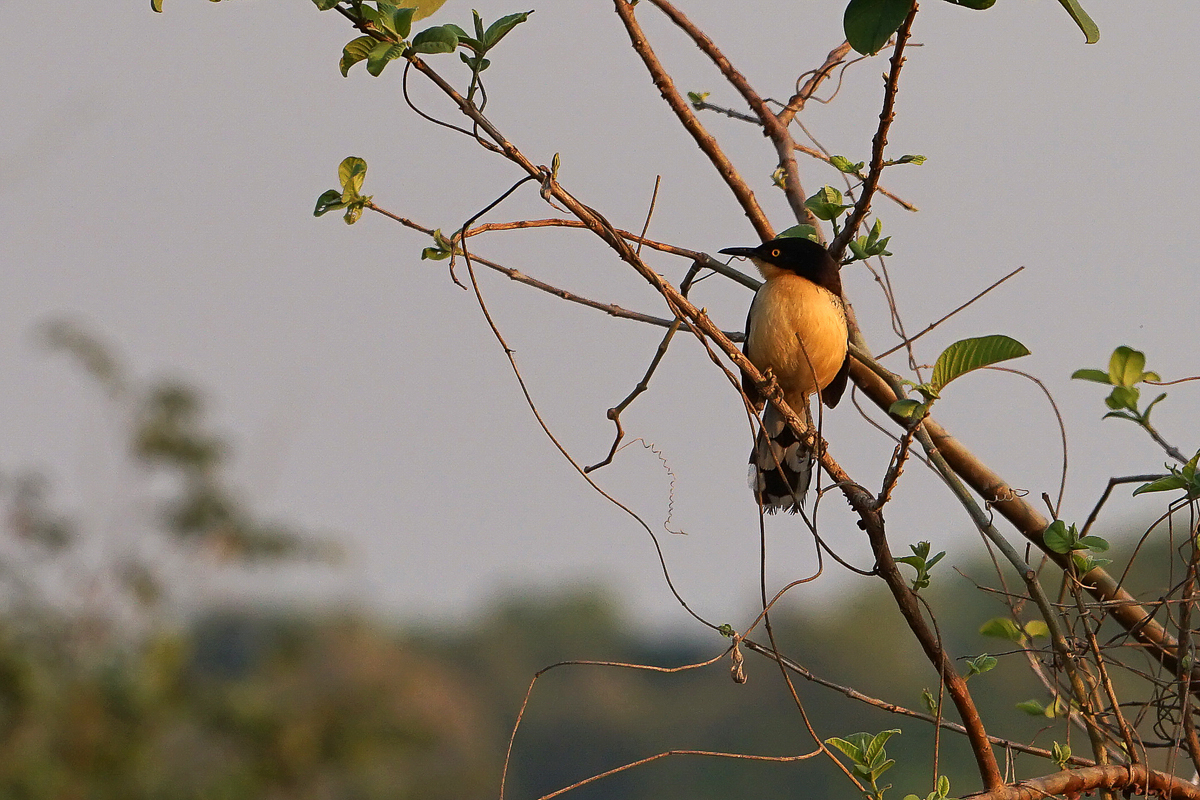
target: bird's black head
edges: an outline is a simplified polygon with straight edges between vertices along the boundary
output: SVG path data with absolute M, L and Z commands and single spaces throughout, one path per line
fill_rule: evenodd
M 838 267 L 824 247 L 811 239 L 800 237 L 779 237 L 755 247 L 738 247 L 722 249 L 720 253 L 750 258 L 765 278 L 770 279 L 775 270 L 790 272 L 810 280 L 840 295 L 841 285 Z

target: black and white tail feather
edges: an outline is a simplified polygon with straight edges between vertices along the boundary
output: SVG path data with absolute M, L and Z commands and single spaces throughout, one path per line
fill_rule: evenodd
M 773 405 L 768 403 L 762 418 L 762 428 L 759 432 L 749 458 L 748 483 L 758 502 L 766 513 L 776 513 L 783 509 L 794 514 L 802 508 L 810 484 L 815 458 L 811 450 L 802 442 Z

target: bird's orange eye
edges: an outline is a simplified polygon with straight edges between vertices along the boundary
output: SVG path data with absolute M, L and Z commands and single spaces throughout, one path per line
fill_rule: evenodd
M 777 248 L 771 251 L 771 256 L 776 258 L 780 256 L 781 251 Z

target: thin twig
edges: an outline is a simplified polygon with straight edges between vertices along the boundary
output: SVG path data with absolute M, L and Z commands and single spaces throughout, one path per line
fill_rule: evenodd
M 1067 431 L 1064 419 L 1056 402 L 1049 390 L 1041 380 L 1026 372 L 1008 367 L 991 366 L 987 368 L 994 371 L 1005 372 L 1026 378 L 1038 386 L 1046 397 L 1056 418 L 1059 429 L 1062 452 L 1062 467 L 1060 473 L 1060 485 L 1056 501 L 1052 508 L 1052 515 L 1057 518 L 1060 512 L 1065 492 L 1069 464 L 1068 459 L 1068 444 Z
M 1021 266 L 999 279 L 953 310 L 929 325 L 924 329 L 897 345 L 874 356 L 877 361 L 914 342 L 928 333 L 950 318 L 968 307 L 1026 268 Z
M 602 311 L 611 316 L 643 323 L 663 328 L 669 328 L 678 321 L 662 318 L 627 309 L 615 304 L 604 303 L 581 296 L 532 277 L 518 270 L 506 267 L 498 263 L 477 255 L 472 255 L 473 261 L 506 276 L 515 281 L 538 289 L 567 301 L 579 304 Z M 368 202 L 365 207 L 416 231 L 433 236 L 434 230 L 384 209 L 373 202 Z M 739 342 L 744 341 L 744 332 L 731 331 L 724 334 L 732 341 Z M 699 253 L 706 269 L 711 269 L 708 263 L 714 260 Z M 472 232 L 487 226 L 479 226 L 468 231 L 468 236 Z M 692 327 L 686 321 L 681 324 L 688 329 Z M 555 222 L 572 222 L 568 220 L 555 220 Z
M 788 125 L 797 114 L 802 110 L 807 101 L 813 97 L 821 85 L 830 75 L 835 67 L 842 63 L 850 50 L 849 42 L 843 42 L 829 52 L 822 66 L 812 71 L 808 81 L 800 87 L 777 116 L 782 124 Z
M 465 262 L 477 302 L 489 327 L 508 359 L 526 402 L 539 425 L 555 447 L 592 488 L 607 500 L 630 516 L 649 534 L 655 547 L 667 586 L 682 608 L 697 621 L 713 630 L 719 630 L 719 626 L 713 624 L 696 613 L 681 595 L 675 586 L 658 537 L 641 516 L 607 492 L 592 480 L 551 430 L 541 415 L 533 399 L 517 364 L 514 350 L 509 347 L 490 312 L 480 289 L 469 252 L 465 248 L 463 252 Z M 461 226 L 465 231 L 478 217 L 478 213 Z
M 896 203 L 906 210 L 913 212 L 920 210 L 913 204 L 899 197 L 885 188 L 881 186 L 876 188 L 878 192 Z M 826 163 L 831 163 L 831 157 L 825 154 L 820 151 L 797 142 L 794 147 L 797 151 L 803 153 Z M 859 180 L 865 180 L 865 177 L 858 173 L 850 173 L 855 177 L 859 178 Z
M 710 38 L 679 10 L 667 0 L 649 0 L 659 9 L 678 27 L 688 35 L 697 46 L 721 72 L 723 76 L 741 95 L 759 119 L 764 131 L 774 146 L 780 167 L 784 173 L 783 190 L 797 222 L 810 224 L 819 230 L 816 219 L 805 205 L 805 196 L 794 154 L 794 142 L 787 125 L 777 117 L 744 77 L 731 63 Z
M 721 149 L 715 138 L 707 131 L 693 112 L 686 100 L 680 95 L 672 79 L 650 45 L 634 14 L 633 6 L 626 0 L 614 0 L 616 10 L 630 38 L 632 46 L 643 61 L 661 95 L 725 182 L 763 242 L 774 237 L 773 229 L 753 192 Z
M 669 328 L 659 345 L 643 377 L 626 398 L 606 412 L 607 418 L 615 423 L 616 429 L 615 437 L 607 455 L 602 461 L 584 468 L 584 473 L 590 473 L 611 463 L 625 434 L 620 415 L 634 400 L 649 388 L 649 381 L 663 358 L 672 339 L 679 328 L 679 320 L 676 320 Z
M 871 706 L 883 711 L 924 721 L 936 725 L 940 728 L 962 734 L 966 734 L 966 729 L 960 724 L 945 720 L 938 721 L 937 717 L 876 698 L 872 697 L 850 687 L 841 685 L 816 675 L 797 662 L 783 655 L 783 662 L 789 670 L 814 683 L 840 693 L 846 697 Z M 1050 751 L 999 737 L 989 735 L 988 740 L 993 744 L 1045 759 L 1053 759 L 1053 755 Z M 774 660 L 775 656 L 768 647 L 748 639 L 743 639 L 742 643 L 750 650 Z M 1095 764 L 1091 760 L 1078 756 L 1073 756 L 1068 762 L 1080 766 L 1089 766 Z
M 862 192 L 849 216 L 843 229 L 829 246 L 830 254 L 836 261 L 840 261 L 848 244 L 855 236 L 868 212 L 884 166 L 884 152 L 890 127 L 894 119 L 894 108 L 900 73 L 905 60 L 904 52 L 918 8 L 918 3 L 914 1 L 908 15 L 896 33 L 896 41 L 890 63 L 890 71 L 885 82 L 884 98 L 879 117 L 879 124 L 873 140 L 872 153 L 867 178 L 862 187 Z

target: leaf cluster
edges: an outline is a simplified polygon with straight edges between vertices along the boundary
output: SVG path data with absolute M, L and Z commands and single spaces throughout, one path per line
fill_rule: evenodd
M 1071 555 L 1074 564 L 1080 574 L 1085 574 L 1097 567 L 1104 567 L 1111 563 L 1111 559 L 1094 557 L 1093 553 L 1106 552 L 1109 548 L 1109 542 L 1104 538 L 1092 535 L 1082 536 L 1074 524 L 1068 525 L 1061 520 L 1054 520 L 1043 533 L 1043 541 L 1048 549 L 1057 553 Z
M 931 581 L 930 569 L 946 555 L 945 550 L 930 556 L 931 546 L 928 541 L 922 541 L 909 547 L 913 555 L 895 558 L 896 562 L 906 564 L 913 567 L 917 574 L 912 583 L 911 588 L 915 592 L 928 587 Z
M 430 13 L 419 6 L 396 6 L 378 0 L 374 8 L 360 0 L 348 0 L 350 6 L 344 11 L 366 34 L 351 41 L 344 47 L 339 66 L 343 76 L 348 76 L 349 69 L 355 64 L 366 60 L 366 70 L 373 76 L 379 76 L 390 61 L 400 58 L 454 52 L 462 47 L 461 59 L 472 71 L 472 88 L 479 74 L 492 63 L 485 56 L 494 47 L 517 25 L 527 20 L 532 11 L 506 15 L 486 27 L 478 12 L 474 11 L 474 36 L 456 24 L 446 24 L 429 27 L 411 36 L 413 22 Z M 321 11 L 342 7 L 346 0 L 312 0 Z M 438 1 L 432 8 L 442 5 Z
M 1169 474 L 1139 487 L 1132 493 L 1135 495 L 1155 492 L 1185 490 L 1185 500 L 1190 501 L 1200 499 L 1200 476 L 1197 472 L 1197 466 L 1200 461 L 1200 450 L 1181 468 L 1169 463 L 1165 465 Z
M 949 797 L 950 789 L 950 781 L 948 777 L 944 775 L 940 775 L 937 780 L 935 790 L 927 795 L 923 800 L 945 800 Z M 905 796 L 904 800 L 921 800 L 923 799 L 913 793 Z
M 341 190 L 333 189 L 325 191 L 318 197 L 314 211 L 314 216 L 319 217 L 332 210 L 346 209 L 343 220 L 348 224 L 354 224 L 361 216 L 364 208 L 372 200 L 372 196 L 361 195 L 367 169 L 367 165 L 364 159 L 357 157 L 346 157 L 339 166 L 338 172 Z
M 875 800 L 881 800 L 884 793 L 890 786 L 879 787 L 877 782 L 880 777 L 897 762 L 888 758 L 884 746 L 892 736 L 902 732 L 898 729 L 889 729 L 873 735 L 865 732 L 852 734 L 845 738 L 833 737 L 825 741 L 826 744 L 837 749 L 851 760 L 853 772 L 867 782 L 871 790 L 868 796 Z
M 1113 351 L 1107 371 L 1096 369 L 1079 369 L 1072 373 L 1072 378 L 1113 386 L 1112 391 L 1104 401 L 1111 411 L 1105 414 L 1104 418 L 1114 417 L 1128 420 L 1143 427 L 1149 426 L 1151 409 L 1166 397 L 1166 393 L 1161 393 L 1143 409 L 1138 408 L 1140 392 L 1136 385 L 1145 381 L 1161 381 L 1159 374 L 1144 369 L 1146 360 L 1144 353 L 1126 346 L 1120 346 Z

